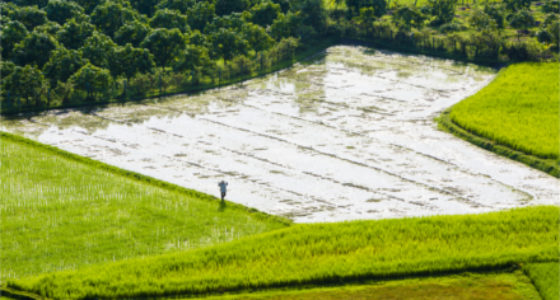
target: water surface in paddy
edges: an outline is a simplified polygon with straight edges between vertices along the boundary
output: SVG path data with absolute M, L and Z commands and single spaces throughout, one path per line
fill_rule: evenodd
M 529 205 L 554 203 L 560 196 L 557 179 L 513 161 L 495 155 L 438 130 L 433 120 L 441 111 L 485 86 L 495 75 L 494 70 L 430 58 L 375 51 L 359 47 L 335 46 L 310 61 L 262 78 L 192 96 L 178 96 L 157 101 L 113 106 L 86 111 L 60 110 L 15 120 L 2 120 L 2 128 L 75 153 L 217 196 L 219 191 L 217 183 L 223 179 L 229 182 L 228 199 L 269 213 L 286 216 L 298 222 L 312 222 L 427 215 L 473 213 Z

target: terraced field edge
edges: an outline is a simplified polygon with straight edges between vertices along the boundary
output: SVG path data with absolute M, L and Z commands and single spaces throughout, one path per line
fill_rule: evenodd
M 341 285 L 362 280 L 385 280 L 467 272 L 478 272 L 517 267 L 523 264 L 558 261 L 557 235 L 560 213 L 558 206 L 541 206 L 475 215 L 444 216 L 317 224 L 300 224 L 223 244 L 206 248 L 100 264 L 75 270 L 50 273 L 7 281 L 5 286 L 45 297 L 58 299 L 153 298 L 161 297 L 218 295 L 224 293 L 307 286 Z
M 145 175 L 132 171 L 124 169 L 95 160 L 66 151 L 59 148 L 37 142 L 33 140 L 6 132 L 0 131 L 0 139 L 8 139 L 12 141 L 29 145 L 69 159 L 95 167 L 108 171 L 114 174 L 140 181 L 158 187 L 172 191 L 178 192 L 188 196 L 208 201 L 219 202 L 220 200 L 214 196 L 190 189 Z M 225 201 L 226 205 L 230 208 L 238 209 L 250 213 L 258 218 L 268 219 L 272 219 L 276 221 L 287 225 L 292 224 L 291 220 L 278 216 L 271 215 L 257 210 L 257 209 L 244 206 L 233 202 Z
M 447 109 L 436 119 L 439 128 L 456 136 L 473 144 L 497 154 L 525 164 L 533 168 L 540 170 L 557 178 L 560 178 L 560 168 L 559 161 L 552 159 L 545 159 L 519 151 L 490 139 L 471 132 L 452 121 L 449 114 L 450 114 L 451 109 Z

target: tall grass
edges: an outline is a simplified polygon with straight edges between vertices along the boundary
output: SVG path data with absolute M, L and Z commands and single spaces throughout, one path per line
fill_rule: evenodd
M 191 295 L 271 287 L 348 282 L 350 280 L 368 278 L 392 278 L 469 270 L 493 269 L 520 262 L 551 261 L 559 258 L 558 233 L 560 211 L 558 207 L 549 206 L 518 209 L 509 211 L 477 215 L 443 216 L 419 218 L 348 222 L 333 224 L 313 224 L 299 225 L 207 248 L 171 254 L 140 258 L 88 267 L 78 270 L 66 271 L 9 281 L 8 287 L 54 298 L 75 299 L 108 297 L 112 298 L 173 295 Z
M 454 300 L 476 299 L 493 300 L 522 300 L 541 299 L 531 282 L 523 273 L 518 270 L 514 272 L 494 273 L 469 273 L 440 277 L 424 277 L 400 280 L 373 282 L 367 284 L 314 288 L 309 289 L 275 290 L 199 298 L 209 300 L 231 300 L 236 299 L 257 300 L 313 300 L 317 299 L 326 300 L 353 300 L 357 299 L 366 300 L 406 299 L 425 300 L 439 299 Z
M 493 82 L 474 95 L 453 106 L 450 113 L 450 117 L 453 122 L 475 134 L 489 138 L 499 143 L 520 151 L 543 158 L 559 159 L 560 137 L 560 63 L 523 63 L 509 66 L 501 71 Z
M 59 270 L 71 269 L 87 265 L 133 257 L 173 252 L 237 239 L 244 236 L 285 227 L 285 223 L 276 218 L 268 218 L 230 204 L 221 208 L 218 201 L 206 195 L 187 192 L 177 189 L 156 186 L 138 175 L 134 178 L 115 168 L 81 158 L 75 160 L 71 154 L 24 139 L 3 133 L 0 137 L 0 176 L 1 180 L 0 201 L 0 280 Z
M 560 264 L 558 260 L 554 262 L 527 264 L 523 268 L 526 273 L 531 279 L 544 300 L 555 300 L 560 299 Z

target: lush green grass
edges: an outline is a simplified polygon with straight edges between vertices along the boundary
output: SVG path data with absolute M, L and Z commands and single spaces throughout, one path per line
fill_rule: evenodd
M 520 151 L 545 159 L 559 159 L 560 136 L 560 96 L 559 83 L 560 63 L 523 63 L 509 66 L 501 71 L 493 82 L 474 95 L 453 106 L 449 115 L 453 122 L 473 133 L 493 140 L 499 143 Z
M 534 283 L 537 289 L 540 293 L 544 300 L 555 300 L 560 299 L 560 265 L 558 261 L 555 262 L 543 263 L 528 264 L 524 266 L 524 270 Z
M 0 205 L 0 280 L 62 269 L 71 269 L 89 264 L 147 255 L 166 253 L 229 241 L 244 236 L 285 227 L 286 221 L 248 210 L 230 203 L 221 208 L 218 200 L 210 196 L 180 188 L 83 158 L 21 138 L 2 133 L 0 137 L 0 174 L 1 182 Z
M 110 297 L 114 298 L 125 297 L 202 294 L 308 284 L 344 283 L 359 279 L 384 279 L 470 270 L 495 269 L 517 263 L 557 260 L 559 256 L 558 241 L 558 228 L 560 220 L 560 208 L 552 206 L 526 208 L 488 214 L 349 222 L 332 224 L 311 224 L 299 225 L 207 248 L 104 264 L 73 270 L 8 281 L 9 287 L 56 298 Z
M 545 172 L 553 176 L 560 178 L 560 166 L 557 159 L 545 159 L 516 150 L 504 145 L 501 145 L 490 139 L 472 133 L 459 126 L 449 118 L 449 109 L 441 114 L 437 119 L 440 130 L 441 129 L 449 132 L 478 146 L 501 155 L 518 161 Z
M 489 300 L 540 299 L 539 294 L 528 278 L 518 271 L 512 273 L 464 274 L 441 277 L 425 277 L 385 282 L 377 282 L 366 285 L 350 285 L 339 287 L 333 287 L 298 290 L 284 290 L 221 296 L 201 298 L 207 300 L 254 299 L 265 299 L 272 300 L 279 299 L 288 300 L 295 299 L 300 300 L 313 299 L 340 300 L 345 299 L 352 300 L 356 299 L 369 300 L 403 299 L 428 300 L 437 299 L 460 300 L 474 299 Z

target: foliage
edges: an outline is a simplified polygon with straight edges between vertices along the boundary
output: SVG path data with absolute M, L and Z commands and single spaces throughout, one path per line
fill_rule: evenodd
M 27 65 L 23 67 L 17 66 L 13 68 L 9 75 L 2 79 L 2 90 L 8 91 L 4 99 L 6 105 L 12 106 L 20 103 L 24 103 L 28 105 L 32 103 L 37 106 L 43 106 L 44 95 L 46 83 L 43 74 L 34 66 Z
M 180 11 L 165 9 L 161 9 L 156 11 L 155 15 L 150 19 L 150 26 L 153 28 L 165 28 L 170 29 L 177 28 L 183 33 L 190 31 L 187 22 L 187 17 L 179 12 Z
M 8 278 L 64 269 L 73 269 L 81 266 L 131 257 L 170 252 L 214 244 L 286 226 L 277 218 L 248 212 L 245 208 L 229 203 L 220 210 L 218 200 L 207 195 L 161 183 L 149 178 L 112 167 L 19 137 L 0 133 L 0 174 L 2 178 L 0 198 L 0 278 L 3 282 Z
M 26 37 L 14 47 L 14 60 L 20 65 L 37 65 L 40 69 L 47 62 L 51 51 L 58 47 L 55 39 L 47 34 L 43 33 L 33 32 L 26 36 Z
M 363 8 L 370 7 L 373 9 L 376 16 L 380 16 L 384 14 L 386 10 L 387 4 L 388 3 L 384 0 L 346 0 L 346 5 L 354 15 L 358 15 L 361 9 Z
M 49 1 L 45 8 L 46 13 L 49 20 L 54 21 L 60 24 L 64 24 L 68 19 L 79 19 L 83 12 L 83 8 L 75 2 L 67 0 L 49 0 Z
M 69 49 L 78 49 L 84 46 L 86 39 L 90 37 L 94 32 L 94 26 L 89 23 L 85 22 L 79 22 L 74 19 L 72 19 L 67 22 L 64 25 L 57 33 L 57 37 L 59 41 L 64 46 Z
M 560 281 L 560 265 L 558 261 L 553 262 L 543 263 L 537 263 L 527 264 L 522 267 L 525 272 L 533 282 L 544 300 L 555 300 L 560 298 L 560 285 L 558 284 Z
M 113 82 L 109 70 L 98 67 L 89 63 L 81 68 L 69 78 L 75 89 L 74 92 L 78 98 L 79 97 L 89 101 L 94 101 L 103 99 L 106 96 L 109 89 Z
M 158 28 L 150 33 L 141 44 L 141 47 L 147 48 L 152 53 L 158 66 L 163 67 L 167 66 L 170 62 L 174 60 L 184 45 L 185 39 L 182 33 L 176 28 L 172 29 L 162 28 Z
M 435 17 L 433 24 L 438 25 L 448 23 L 452 21 L 455 15 L 455 11 L 457 0 L 428 0 L 431 10 L 431 12 Z
M 12 57 L 14 48 L 16 44 L 23 40 L 28 34 L 27 30 L 23 24 L 17 21 L 9 21 L 7 24 L 3 25 L 2 29 L 0 32 L 0 38 L 2 49 L 2 56 L 4 59 L 8 59 Z
M 417 8 L 413 7 L 406 6 L 402 6 L 396 10 L 394 17 L 395 22 L 400 26 L 410 31 L 411 27 L 422 28 L 424 23 L 425 17 Z
M 79 51 L 75 50 L 70 50 L 63 48 L 59 48 L 53 52 L 49 60 L 44 67 L 44 72 L 47 77 L 51 80 L 51 86 L 55 86 L 57 81 L 65 82 L 77 71 L 88 62 L 82 57 Z
M 284 63 L 278 57 L 293 58 L 293 54 L 262 58 L 267 53 L 277 53 L 282 39 L 299 39 L 297 52 L 314 47 L 327 37 L 336 42 L 341 39 L 362 41 L 372 45 L 397 50 L 446 57 L 492 65 L 501 65 L 516 61 L 540 61 L 557 59 L 560 46 L 560 21 L 558 21 L 557 0 L 547 0 L 539 7 L 526 0 L 509 0 L 501 2 L 468 2 L 453 0 L 438 0 L 422 1 L 402 0 L 390 2 L 383 0 L 306 0 L 299 1 L 279 0 L 139 0 L 98 1 L 88 0 L 19 0 L 0 3 L 2 57 L 20 66 L 36 65 L 46 79 L 47 106 L 36 107 L 33 103 L 45 103 L 44 99 L 2 107 L 4 113 L 64 106 L 70 103 L 58 101 L 67 97 L 58 94 L 60 78 L 50 76 L 56 74 L 45 69 L 45 64 L 58 49 L 78 50 L 81 56 L 95 66 L 110 70 L 114 81 L 120 88 L 107 93 L 104 102 L 130 99 L 128 95 L 156 96 L 160 93 L 199 90 L 230 80 L 238 74 L 246 74 L 236 80 L 277 68 Z M 145 91 L 125 91 L 130 85 L 126 83 L 141 72 L 152 72 L 150 56 L 161 70 L 161 82 L 168 87 L 152 90 L 152 84 L 145 85 Z M 145 48 L 149 53 L 143 53 L 148 60 L 142 68 L 133 63 L 128 71 L 117 56 L 129 42 L 133 48 Z M 187 56 L 194 45 L 211 60 L 188 69 L 191 73 L 170 74 L 185 70 Z M 234 60 L 250 64 L 240 73 L 228 69 L 240 65 L 230 63 Z M 60 81 L 66 86 L 64 94 L 73 88 L 71 83 Z M 63 73 L 76 72 L 74 65 L 70 65 Z M 0 101 L 8 96 L 9 91 L 1 90 Z M 82 105 L 80 98 L 74 98 L 71 105 Z M 180 30 L 181 35 L 163 30 Z
M 560 113 L 560 106 L 558 81 L 560 72 L 558 63 L 539 64 L 530 64 L 526 63 L 513 65 L 501 71 L 496 79 L 489 85 L 474 95 L 464 100 L 453 107 L 450 116 L 453 121 L 465 129 L 526 153 L 545 158 L 559 159 L 560 125 L 557 118 Z
M 557 230 L 560 220 L 560 208 L 553 206 L 516 209 L 508 211 L 476 215 L 450 216 L 351 222 L 330 224 L 303 224 L 221 245 L 197 250 L 104 264 L 76 270 L 41 275 L 34 277 L 8 281 L 8 286 L 53 298 L 75 299 L 80 298 L 124 298 L 167 296 L 185 294 L 191 295 L 205 293 L 308 284 L 323 284 L 341 282 L 347 279 L 386 278 L 443 272 L 504 267 L 517 262 L 549 261 L 558 259 Z
M 240 72 L 230 72 L 226 75 L 229 81 L 235 74 L 254 75 L 257 58 L 262 61 L 260 65 L 275 68 L 284 62 L 270 57 L 265 64 L 261 58 L 265 52 L 278 48 L 281 41 L 291 37 L 310 39 L 322 37 L 327 33 L 327 16 L 321 0 L 306 0 L 292 3 L 286 0 L 199 0 L 148 0 L 132 1 L 128 0 L 108 1 L 78 0 L 19 0 L 0 3 L 2 58 L 22 67 L 28 65 L 43 73 L 46 85 L 42 85 L 47 94 L 47 100 L 37 99 L 2 107 L 2 112 L 14 112 L 72 105 L 86 104 L 84 97 L 67 98 L 68 93 L 78 95 L 82 92 L 73 93 L 74 83 L 67 80 L 87 61 L 97 67 L 109 70 L 115 83 L 125 90 L 129 86 L 126 82 L 141 73 L 148 74 L 153 71 L 152 60 L 164 71 L 158 80 L 167 85 L 172 85 L 174 92 L 206 88 L 221 81 L 215 66 L 237 60 L 236 67 L 243 66 Z M 196 80 L 189 80 L 192 74 L 171 74 L 172 68 L 176 71 L 184 70 L 188 56 L 194 48 L 207 55 L 190 70 L 196 73 Z M 111 90 L 98 95 L 107 97 L 104 102 L 114 101 L 115 97 L 128 99 L 129 91 L 120 92 L 112 86 Z M 1 101 L 21 101 L 22 97 L 12 98 L 16 91 L 0 90 Z M 155 92 L 149 83 L 142 92 L 136 90 L 131 94 L 142 95 L 152 95 L 166 91 L 164 87 Z M 54 66 L 55 61 L 61 61 L 63 53 L 72 53 L 74 64 Z M 283 20 L 290 21 L 282 23 L 281 33 L 270 26 Z M 4 71 L 5 79 L 10 75 Z

